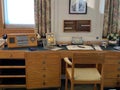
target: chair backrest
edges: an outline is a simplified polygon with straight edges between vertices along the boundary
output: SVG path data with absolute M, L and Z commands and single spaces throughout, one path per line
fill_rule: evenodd
M 72 60 L 73 64 L 102 64 L 104 61 L 105 53 L 100 51 L 96 52 L 98 51 L 93 52 L 95 51 L 91 52 L 90 51 L 88 52 L 81 52 L 73 53 L 73 59 Z

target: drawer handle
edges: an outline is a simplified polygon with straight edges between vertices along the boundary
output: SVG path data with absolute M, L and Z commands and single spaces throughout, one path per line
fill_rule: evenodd
M 115 83 L 118 85 L 120 85 L 120 82 Z
M 46 85 L 45 81 L 44 83 L 43 81 L 43 85 Z
M 119 72 L 120 71 L 120 67 L 118 67 Z
M 118 61 L 118 64 L 120 64 L 120 61 Z
M 43 61 L 42 64 L 45 64 L 45 61 Z
M 13 57 L 12 53 L 11 55 L 10 53 L 10 57 Z
M 43 70 L 46 70 L 46 68 L 43 68 Z
M 44 79 L 46 76 L 47 75 L 43 75 Z
M 120 74 L 118 74 L 117 77 L 120 77 Z

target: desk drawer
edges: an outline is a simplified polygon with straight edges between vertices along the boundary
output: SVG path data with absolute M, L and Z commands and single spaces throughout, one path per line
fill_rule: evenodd
M 104 87 L 120 87 L 120 80 L 114 79 L 105 79 L 104 82 Z
M 108 64 L 120 64 L 120 53 L 116 52 L 107 52 L 105 56 L 105 63 Z
M 24 52 L 14 51 L 9 52 L 5 51 L 1 52 L 0 53 L 0 58 L 3 59 L 9 59 L 16 58 L 14 59 L 19 58 L 19 59 L 22 58 L 20 59 L 24 58 Z
M 49 80 L 42 81 L 42 87 L 41 88 L 56 87 L 60 87 L 60 83 L 58 83 L 62 81 L 59 80 L 51 79 Z
M 119 72 L 120 70 L 120 65 L 118 64 L 105 64 L 104 67 L 104 72 L 114 72 L 112 71 L 116 72 Z
M 117 59 L 109 59 L 105 60 L 105 64 L 120 64 L 120 59 L 119 58 Z
M 116 72 L 112 71 L 113 72 L 104 72 L 104 78 L 108 79 L 107 78 L 109 79 L 110 77 L 112 80 L 112 78 L 116 79 L 120 79 L 120 72 Z

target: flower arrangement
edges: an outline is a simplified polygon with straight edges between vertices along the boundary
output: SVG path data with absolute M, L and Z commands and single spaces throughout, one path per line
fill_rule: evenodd
M 107 39 L 113 41 L 114 41 L 118 40 L 119 36 L 119 34 L 115 33 L 110 33 L 109 35 L 108 33 Z

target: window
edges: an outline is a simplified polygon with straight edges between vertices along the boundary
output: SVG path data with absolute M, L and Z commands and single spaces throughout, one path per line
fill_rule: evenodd
M 4 14 L 5 28 L 33 28 L 34 26 L 34 22 L 35 24 L 34 19 L 34 0 L 4 0 Z
M 104 14 L 105 2 L 105 0 L 100 0 L 100 5 L 99 9 L 101 14 Z

